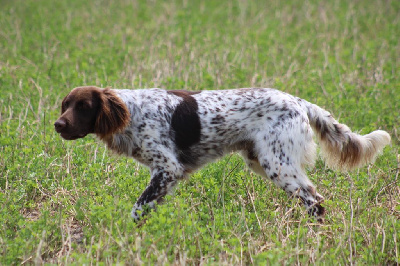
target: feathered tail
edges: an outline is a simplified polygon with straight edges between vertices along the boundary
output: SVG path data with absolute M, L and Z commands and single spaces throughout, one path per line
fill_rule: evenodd
M 385 131 L 381 130 L 377 130 L 365 135 L 361 135 L 352 132 L 347 126 L 336 121 L 330 113 L 316 105 L 303 100 L 299 100 L 300 103 L 306 111 L 311 125 L 319 140 L 321 147 L 322 155 L 329 167 L 342 170 L 350 170 L 358 168 L 366 164 L 373 162 L 378 154 L 382 152 L 383 148 L 390 143 L 391 139 L 390 135 Z

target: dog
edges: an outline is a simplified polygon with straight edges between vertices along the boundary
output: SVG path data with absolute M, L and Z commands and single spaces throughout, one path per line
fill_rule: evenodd
M 323 157 L 330 168 L 342 170 L 351 170 L 373 162 L 375 158 L 391 140 L 390 135 L 381 129 L 363 136 L 352 132 L 347 126 L 336 121 L 329 112 L 305 100 L 274 89 L 262 88 L 204 91 L 197 92 L 180 90 L 146 89 L 129 90 L 125 89 L 103 89 L 93 86 L 74 88 L 62 101 L 61 115 L 55 123 L 55 129 L 66 141 L 82 138 L 89 134 L 94 134 L 116 153 L 132 157 L 142 164 L 150 168 L 151 176 L 150 183 L 134 205 L 131 215 L 135 220 L 139 220 L 165 196 L 177 183 L 202 166 L 230 152 L 239 152 L 250 169 L 274 183 L 289 195 L 300 199 L 311 216 L 322 222 L 326 210 L 321 204 L 324 198 L 318 193 L 306 174 L 305 168 L 314 164 L 316 157 L 316 145 L 313 139 L 314 132 L 319 141 Z

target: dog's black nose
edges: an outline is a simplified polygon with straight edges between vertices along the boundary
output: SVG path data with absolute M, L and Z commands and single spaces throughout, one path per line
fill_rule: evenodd
M 54 123 L 55 129 L 58 133 L 59 132 L 62 130 L 66 127 L 66 122 L 63 120 L 59 119 Z

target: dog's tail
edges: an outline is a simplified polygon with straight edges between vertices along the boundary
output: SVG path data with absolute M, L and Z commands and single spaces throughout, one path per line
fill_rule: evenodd
M 342 170 L 352 170 L 374 161 L 376 156 L 381 152 L 386 145 L 390 144 L 391 138 L 387 132 L 382 130 L 377 130 L 365 135 L 360 135 L 351 131 L 347 126 L 336 121 L 329 112 L 316 105 L 301 99 L 298 100 L 303 109 L 306 110 L 311 125 L 319 140 L 321 147 L 322 155 L 329 167 Z

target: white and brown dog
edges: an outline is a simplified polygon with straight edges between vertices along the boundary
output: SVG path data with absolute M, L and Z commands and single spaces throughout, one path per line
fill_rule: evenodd
M 178 181 L 205 164 L 233 151 L 239 151 L 250 169 L 273 182 L 289 194 L 300 198 L 311 215 L 322 221 L 325 210 L 320 204 L 323 200 L 305 173 L 305 167 L 313 164 L 316 156 L 316 146 L 313 140 L 314 131 L 320 143 L 323 156 L 330 167 L 346 170 L 350 170 L 374 161 L 375 156 L 390 142 L 390 136 L 386 131 L 378 130 L 363 136 L 354 133 L 345 125 L 339 123 L 325 110 L 304 100 L 274 89 L 258 88 L 193 92 L 180 90 L 170 91 L 158 89 L 124 90 L 106 89 L 90 86 L 74 88 L 63 100 L 61 117 L 55 122 L 55 129 L 66 140 L 82 138 L 91 133 L 96 134 L 111 150 L 134 158 L 141 163 L 149 167 L 151 171 L 151 181 L 134 206 L 132 212 L 132 217 L 138 219 L 145 213 L 144 206 L 153 207 L 155 202 L 159 202 L 176 185 Z

